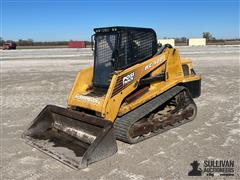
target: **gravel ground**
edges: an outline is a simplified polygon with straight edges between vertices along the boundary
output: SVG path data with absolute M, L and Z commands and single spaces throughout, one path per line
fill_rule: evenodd
M 195 100 L 198 107 L 198 115 L 194 121 L 174 129 L 135 145 L 129 145 L 118 141 L 118 153 L 108 159 L 96 163 L 83 170 L 76 171 L 64 165 L 26 144 L 19 138 L 27 126 L 47 104 L 54 104 L 66 106 L 66 101 L 77 72 L 93 63 L 92 53 L 90 49 L 60 49 L 0 51 L 1 55 L 1 119 L 0 123 L 1 131 L 0 139 L 1 153 L 0 179 L 33 179 L 102 179 L 127 179 L 132 180 L 155 179 L 197 179 L 186 176 L 191 169 L 190 163 L 197 159 L 201 164 L 204 160 L 235 160 L 235 174 L 233 179 L 239 179 L 240 129 L 240 101 L 239 97 L 240 71 L 240 59 L 239 55 L 240 46 L 208 46 L 206 47 L 180 47 L 181 56 L 191 58 L 196 72 L 202 75 L 202 96 Z

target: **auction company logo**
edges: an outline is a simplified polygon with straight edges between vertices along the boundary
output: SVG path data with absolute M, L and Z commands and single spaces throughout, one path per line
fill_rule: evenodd
M 232 160 L 204 160 L 203 162 L 202 169 L 199 162 L 195 160 L 190 164 L 192 167 L 192 171 L 191 169 L 188 173 L 188 176 L 213 176 L 217 175 L 222 176 L 234 176 L 234 161 Z

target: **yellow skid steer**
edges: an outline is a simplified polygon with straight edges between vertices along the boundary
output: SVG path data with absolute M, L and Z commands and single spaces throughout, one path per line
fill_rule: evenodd
M 98 28 L 94 29 L 95 33 L 92 37 L 94 41 L 94 66 L 86 69 L 78 73 L 68 99 L 68 107 L 64 108 L 51 105 L 47 105 L 25 131 L 22 136 L 27 143 L 73 168 L 78 169 L 85 168 L 90 164 L 108 157 L 117 152 L 117 148 L 116 139 L 123 141 L 130 144 L 137 143 L 165 131 L 191 121 L 196 117 L 197 108 L 192 98 L 200 97 L 201 89 L 201 79 L 194 71 L 191 60 L 187 59 L 180 59 L 179 50 L 174 48 L 169 44 L 158 47 L 155 30 L 148 28 L 126 27 L 115 26 L 117 27 Z

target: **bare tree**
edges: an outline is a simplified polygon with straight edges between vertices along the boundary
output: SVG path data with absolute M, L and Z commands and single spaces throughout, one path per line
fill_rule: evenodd
M 210 32 L 203 32 L 203 38 L 206 38 L 207 41 L 212 40 L 216 40 L 215 37 L 214 38 Z

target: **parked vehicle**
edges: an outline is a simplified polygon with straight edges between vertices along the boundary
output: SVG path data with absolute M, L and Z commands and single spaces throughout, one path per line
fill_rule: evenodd
M 8 42 L 4 43 L 2 48 L 3 50 L 7 50 L 16 49 L 17 44 L 14 42 Z

